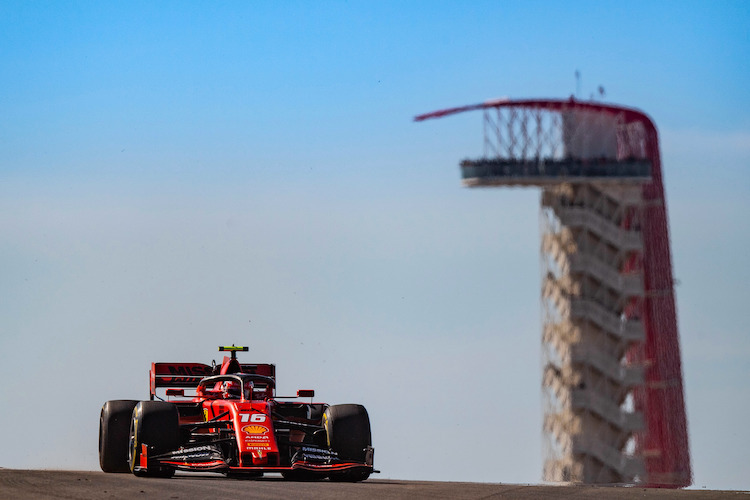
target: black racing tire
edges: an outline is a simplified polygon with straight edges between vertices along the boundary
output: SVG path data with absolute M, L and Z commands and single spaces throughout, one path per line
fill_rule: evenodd
M 142 401 L 137 404 L 133 411 L 129 434 L 128 459 L 129 468 L 136 476 L 151 477 L 170 477 L 174 475 L 175 469 L 171 467 L 165 467 L 149 464 L 144 468 L 137 469 L 136 466 L 140 464 L 141 447 L 144 443 L 148 446 L 150 455 L 157 455 L 178 449 L 180 445 L 180 438 L 179 415 L 176 405 L 168 402 L 156 401 Z
M 130 472 L 128 461 L 128 447 L 129 431 L 133 409 L 139 401 L 131 400 L 112 400 L 105 403 L 101 410 L 99 432 L 99 458 L 101 470 L 108 473 L 125 473 Z
M 329 406 L 325 411 L 323 417 L 323 422 L 327 437 L 328 446 L 337 453 L 339 458 L 346 461 L 365 462 L 367 455 L 367 448 L 372 445 L 370 423 L 368 414 L 363 405 L 351 404 Z M 372 471 L 368 468 L 363 468 L 332 474 L 328 477 L 332 481 L 354 482 L 366 480 Z

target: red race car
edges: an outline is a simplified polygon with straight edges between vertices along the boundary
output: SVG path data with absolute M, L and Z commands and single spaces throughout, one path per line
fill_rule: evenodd
M 243 364 L 238 361 L 237 352 L 249 349 L 232 345 L 218 350 L 230 352 L 231 356 L 225 356 L 221 366 L 196 363 L 153 363 L 150 372 L 150 401 L 116 400 L 106 402 L 101 410 L 99 438 L 99 458 L 103 472 L 131 472 L 138 476 L 171 477 L 176 470 L 217 472 L 232 476 L 258 477 L 267 472 L 279 472 L 286 479 L 307 480 L 328 478 L 333 481 L 357 482 L 367 479 L 374 470 L 369 416 L 363 406 L 354 404 L 330 405 L 312 402 L 313 390 L 297 390 L 297 397 L 282 398 L 275 395 L 275 364 Z M 310 402 L 282 401 L 282 399 L 310 398 Z M 194 394 L 185 395 L 186 388 Z

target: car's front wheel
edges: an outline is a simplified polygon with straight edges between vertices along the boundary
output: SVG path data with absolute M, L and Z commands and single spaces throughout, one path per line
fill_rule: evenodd
M 157 401 L 142 401 L 137 404 L 133 411 L 129 434 L 128 461 L 130 471 L 139 476 L 154 477 L 171 477 L 175 472 L 174 468 L 161 466 L 149 459 L 149 455 L 156 455 L 178 449 L 180 444 L 179 414 L 176 406 L 172 403 Z M 142 457 L 144 444 L 149 452 L 146 456 Z
M 323 423 L 326 431 L 328 446 L 338 454 L 340 460 L 366 463 L 367 455 L 372 443 L 369 417 L 367 411 L 362 405 L 352 404 L 332 405 L 326 409 L 323 416 Z M 334 473 L 329 476 L 330 481 L 356 482 L 366 480 L 372 472 L 370 468 L 365 467 L 338 473 Z

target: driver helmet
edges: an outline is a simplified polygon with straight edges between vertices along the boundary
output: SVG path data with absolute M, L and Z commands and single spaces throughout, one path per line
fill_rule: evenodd
M 224 398 L 229 399 L 240 399 L 240 386 L 238 382 L 232 381 L 225 381 L 222 385 L 222 394 Z

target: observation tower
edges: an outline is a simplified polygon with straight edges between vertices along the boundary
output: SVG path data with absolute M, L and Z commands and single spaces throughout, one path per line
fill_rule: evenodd
M 656 127 L 648 116 L 635 109 L 571 99 L 567 100 L 496 100 L 419 115 L 416 122 L 473 110 L 484 111 L 484 157 L 460 161 L 463 184 L 469 187 L 539 186 L 541 190 L 542 244 L 543 371 L 545 458 L 543 480 L 591 483 L 634 483 L 663 487 L 685 487 L 692 483 L 666 208 Z

